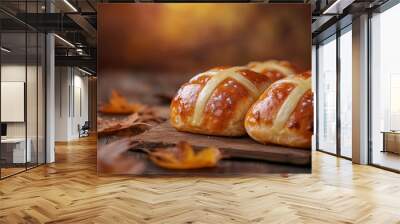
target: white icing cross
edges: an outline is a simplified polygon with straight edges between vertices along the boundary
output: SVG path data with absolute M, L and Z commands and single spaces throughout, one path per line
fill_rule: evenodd
M 273 125 L 271 129 L 272 132 L 277 132 L 282 129 L 285 124 L 295 109 L 299 101 L 303 96 L 311 87 L 311 78 L 309 78 L 305 80 L 303 79 L 287 79 L 279 80 L 272 85 L 276 85 L 280 83 L 291 83 L 297 86 L 290 92 L 285 101 L 280 108 L 273 123 Z
M 249 80 L 245 77 L 241 75 L 238 71 L 244 69 L 248 69 L 245 67 L 234 67 L 217 72 L 208 72 L 202 73 L 194 77 L 192 80 L 204 75 L 209 75 L 211 77 L 200 92 L 197 99 L 195 106 L 194 114 L 192 120 L 192 125 L 197 126 L 201 125 L 202 119 L 202 114 L 209 99 L 212 94 L 219 85 L 221 83 L 228 78 L 231 78 L 238 82 L 247 88 L 252 95 L 256 98 L 259 94 L 260 90 Z

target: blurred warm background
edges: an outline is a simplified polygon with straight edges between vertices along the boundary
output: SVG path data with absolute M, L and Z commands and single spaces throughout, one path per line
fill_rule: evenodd
M 223 4 L 200 3 L 186 4 L 159 4 L 145 3 L 143 4 L 100 4 L 98 16 L 98 44 L 99 98 L 102 102 L 109 96 L 111 89 L 117 89 L 132 100 L 140 100 L 149 103 L 160 104 L 156 96 L 173 94 L 180 84 L 199 72 L 215 66 L 224 65 L 244 65 L 251 61 L 273 59 L 289 60 L 302 70 L 310 69 L 311 65 L 311 13 L 308 5 L 302 4 L 295 5 L 275 4 L 241 4 L 237 3 Z
M 103 173 L 150 174 L 168 172 L 154 166 L 143 153 L 128 151 L 131 146 L 118 143 L 105 144 L 115 140 L 141 133 L 168 119 L 170 100 L 182 84 L 198 73 L 216 66 L 245 65 L 252 61 L 262 61 L 271 59 L 288 60 L 301 70 L 308 70 L 311 66 L 311 13 L 308 5 L 242 4 L 235 3 L 227 4 L 181 4 L 161 4 L 146 3 L 142 4 L 100 4 L 98 11 L 98 97 L 99 101 L 98 132 L 98 170 Z M 229 161 L 219 165 L 221 170 L 215 172 L 229 173 L 254 172 L 271 173 L 275 169 L 263 162 L 238 163 Z

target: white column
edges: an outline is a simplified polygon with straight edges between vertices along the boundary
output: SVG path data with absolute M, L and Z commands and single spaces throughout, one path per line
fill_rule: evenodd
M 55 147 L 54 143 L 55 129 L 55 50 L 54 35 L 50 33 L 46 37 L 46 60 L 47 64 L 46 71 L 46 147 L 46 163 L 51 163 L 55 161 Z
M 54 34 L 50 33 L 46 35 L 46 163 L 50 163 L 55 162 L 55 146 L 54 142 L 55 130 L 55 43 Z M 50 1 L 46 1 L 46 12 L 54 12 L 54 6 Z
M 353 31 L 352 38 L 352 58 L 353 66 L 352 93 L 353 97 L 352 104 L 352 159 L 354 163 L 363 164 L 368 164 L 368 15 L 362 15 L 354 19 L 353 18 L 352 31 Z

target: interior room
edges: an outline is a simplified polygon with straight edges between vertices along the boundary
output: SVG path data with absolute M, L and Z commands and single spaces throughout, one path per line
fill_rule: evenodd
M 120 31 L 108 32 L 107 41 L 99 41 L 98 31 L 105 22 L 99 20 L 99 6 L 118 4 L 135 7 L 139 4 L 159 4 L 172 1 L 60 0 L 1 0 L 0 5 L 0 112 L 1 133 L 0 156 L 0 223 L 267 223 L 400 223 L 400 127 L 400 65 L 398 61 L 400 49 L 400 30 L 396 29 L 400 20 L 400 2 L 396 0 L 303 0 L 231 1 L 235 4 L 309 4 L 312 46 L 310 58 L 312 62 L 313 123 L 311 172 L 290 173 L 279 170 L 266 174 L 221 177 L 197 176 L 170 176 L 122 175 L 131 167 L 122 150 L 135 141 L 114 141 L 121 136 L 137 137 L 168 121 L 172 92 L 182 83 L 177 83 L 173 73 L 168 73 L 169 78 L 141 76 L 126 82 L 118 79 L 125 74 L 112 73 L 104 79 L 99 78 L 102 62 L 98 60 L 102 43 L 107 42 L 110 49 L 116 52 L 127 52 L 118 41 L 122 38 Z M 117 104 L 128 105 L 134 110 L 138 107 L 157 109 L 147 115 L 151 121 L 143 120 L 140 113 L 121 123 L 118 118 L 106 120 L 107 116 L 99 116 L 102 106 L 113 98 Z M 119 63 L 127 58 L 142 59 L 150 68 L 154 62 L 164 66 L 165 58 L 150 61 L 136 54 L 139 50 L 123 58 L 110 56 L 107 62 Z M 105 174 L 99 170 L 98 158 L 105 158 L 118 166 L 101 165 L 119 175 Z M 102 136 L 102 144 L 112 146 L 112 153 L 105 155 L 98 151 L 98 136 Z M 183 66 L 179 61 L 189 59 L 181 52 L 173 52 L 176 67 Z M 126 92 L 122 94 L 103 87 L 114 83 Z M 125 24 L 129 26 L 149 24 L 149 19 Z M 294 55 L 291 61 L 308 61 Z M 115 18 L 108 17 L 109 26 L 116 22 Z M 108 131 L 119 135 L 103 137 Z M 207 61 L 196 55 L 198 63 Z M 186 79 L 192 77 L 194 72 L 188 72 Z M 238 24 L 243 20 L 233 15 Z M 178 23 L 186 18 L 175 18 Z M 162 141 L 167 134 L 157 137 Z M 284 26 L 282 36 L 288 32 Z M 140 44 L 135 46 L 145 52 Z M 194 26 L 192 36 L 196 38 Z M 145 94 L 152 89 L 152 95 Z M 262 166 L 254 165 L 253 170 Z
M 55 138 L 55 142 L 65 142 L 78 139 L 82 137 L 86 137 L 87 133 L 82 133 L 82 126 L 89 124 L 89 106 L 89 82 L 93 79 L 91 74 L 84 73 L 87 71 L 78 67 L 56 66 L 55 69 L 55 73 L 59 75 L 55 77 L 56 88 L 55 96 L 56 100 L 55 119 L 55 129 L 56 127 Z
M 45 149 L 52 148 L 53 144 L 71 141 L 86 137 L 95 130 L 94 113 L 89 117 L 90 110 L 96 111 L 95 104 L 89 104 L 89 97 L 96 99 L 96 80 L 93 69 L 95 65 L 85 62 L 75 61 L 71 63 L 70 59 L 63 56 L 76 56 L 88 58 L 89 47 L 78 41 L 83 38 L 78 32 L 67 33 L 74 37 L 79 48 L 61 36 L 55 34 L 52 38 L 52 46 L 47 46 L 49 42 L 46 38 L 46 28 L 26 23 L 28 13 L 32 15 L 40 15 L 46 13 L 46 1 L 5 1 L 0 4 L 5 9 L 1 11 L 2 24 L 1 41 L 1 131 L 2 135 L 1 166 L 0 179 L 8 177 L 55 160 L 54 152 Z M 54 76 L 53 86 L 47 84 L 50 70 L 59 75 Z M 50 116 L 54 127 L 51 131 L 46 129 Z M 48 3 L 55 10 L 64 10 L 64 8 L 57 7 L 59 3 Z M 49 86 L 53 89 L 52 98 L 47 97 Z M 60 59 L 49 61 L 51 55 L 57 55 Z M 39 23 L 44 20 L 37 18 L 30 21 Z M 52 105 L 50 113 L 45 109 Z M 50 141 L 48 133 L 53 133 Z M 62 6 L 69 7 L 68 5 L 60 4 Z M 48 47 L 52 47 L 50 53 Z M 53 102 L 47 102 L 51 98 Z
M 44 114 L 45 104 L 45 76 L 43 67 L 45 63 L 44 53 L 45 36 L 33 29 L 26 28 L 26 29 L 1 33 L 1 42 L 2 46 L 1 59 L 1 148 L 1 177 L 3 178 L 32 168 L 45 163 L 45 118 Z

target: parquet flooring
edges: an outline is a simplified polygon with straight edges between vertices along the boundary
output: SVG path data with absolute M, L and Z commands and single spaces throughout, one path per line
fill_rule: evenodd
M 1 173 L 2 177 L 6 177 L 12 175 L 16 173 L 21 172 L 25 170 L 25 167 L 21 168 L 10 168 L 6 167 L 8 168 L 1 168 Z
M 84 138 L 86 139 L 68 144 L 57 144 L 57 163 L 40 167 L 7 179 L 0 181 L 0 223 L 151 223 L 305 223 L 369 223 L 373 224 L 400 223 L 400 175 L 368 166 L 352 165 L 351 162 L 318 152 L 313 153 L 313 173 L 309 175 L 266 175 L 262 177 L 222 178 L 139 178 L 123 176 L 99 177 L 96 172 L 96 151 L 94 138 Z

